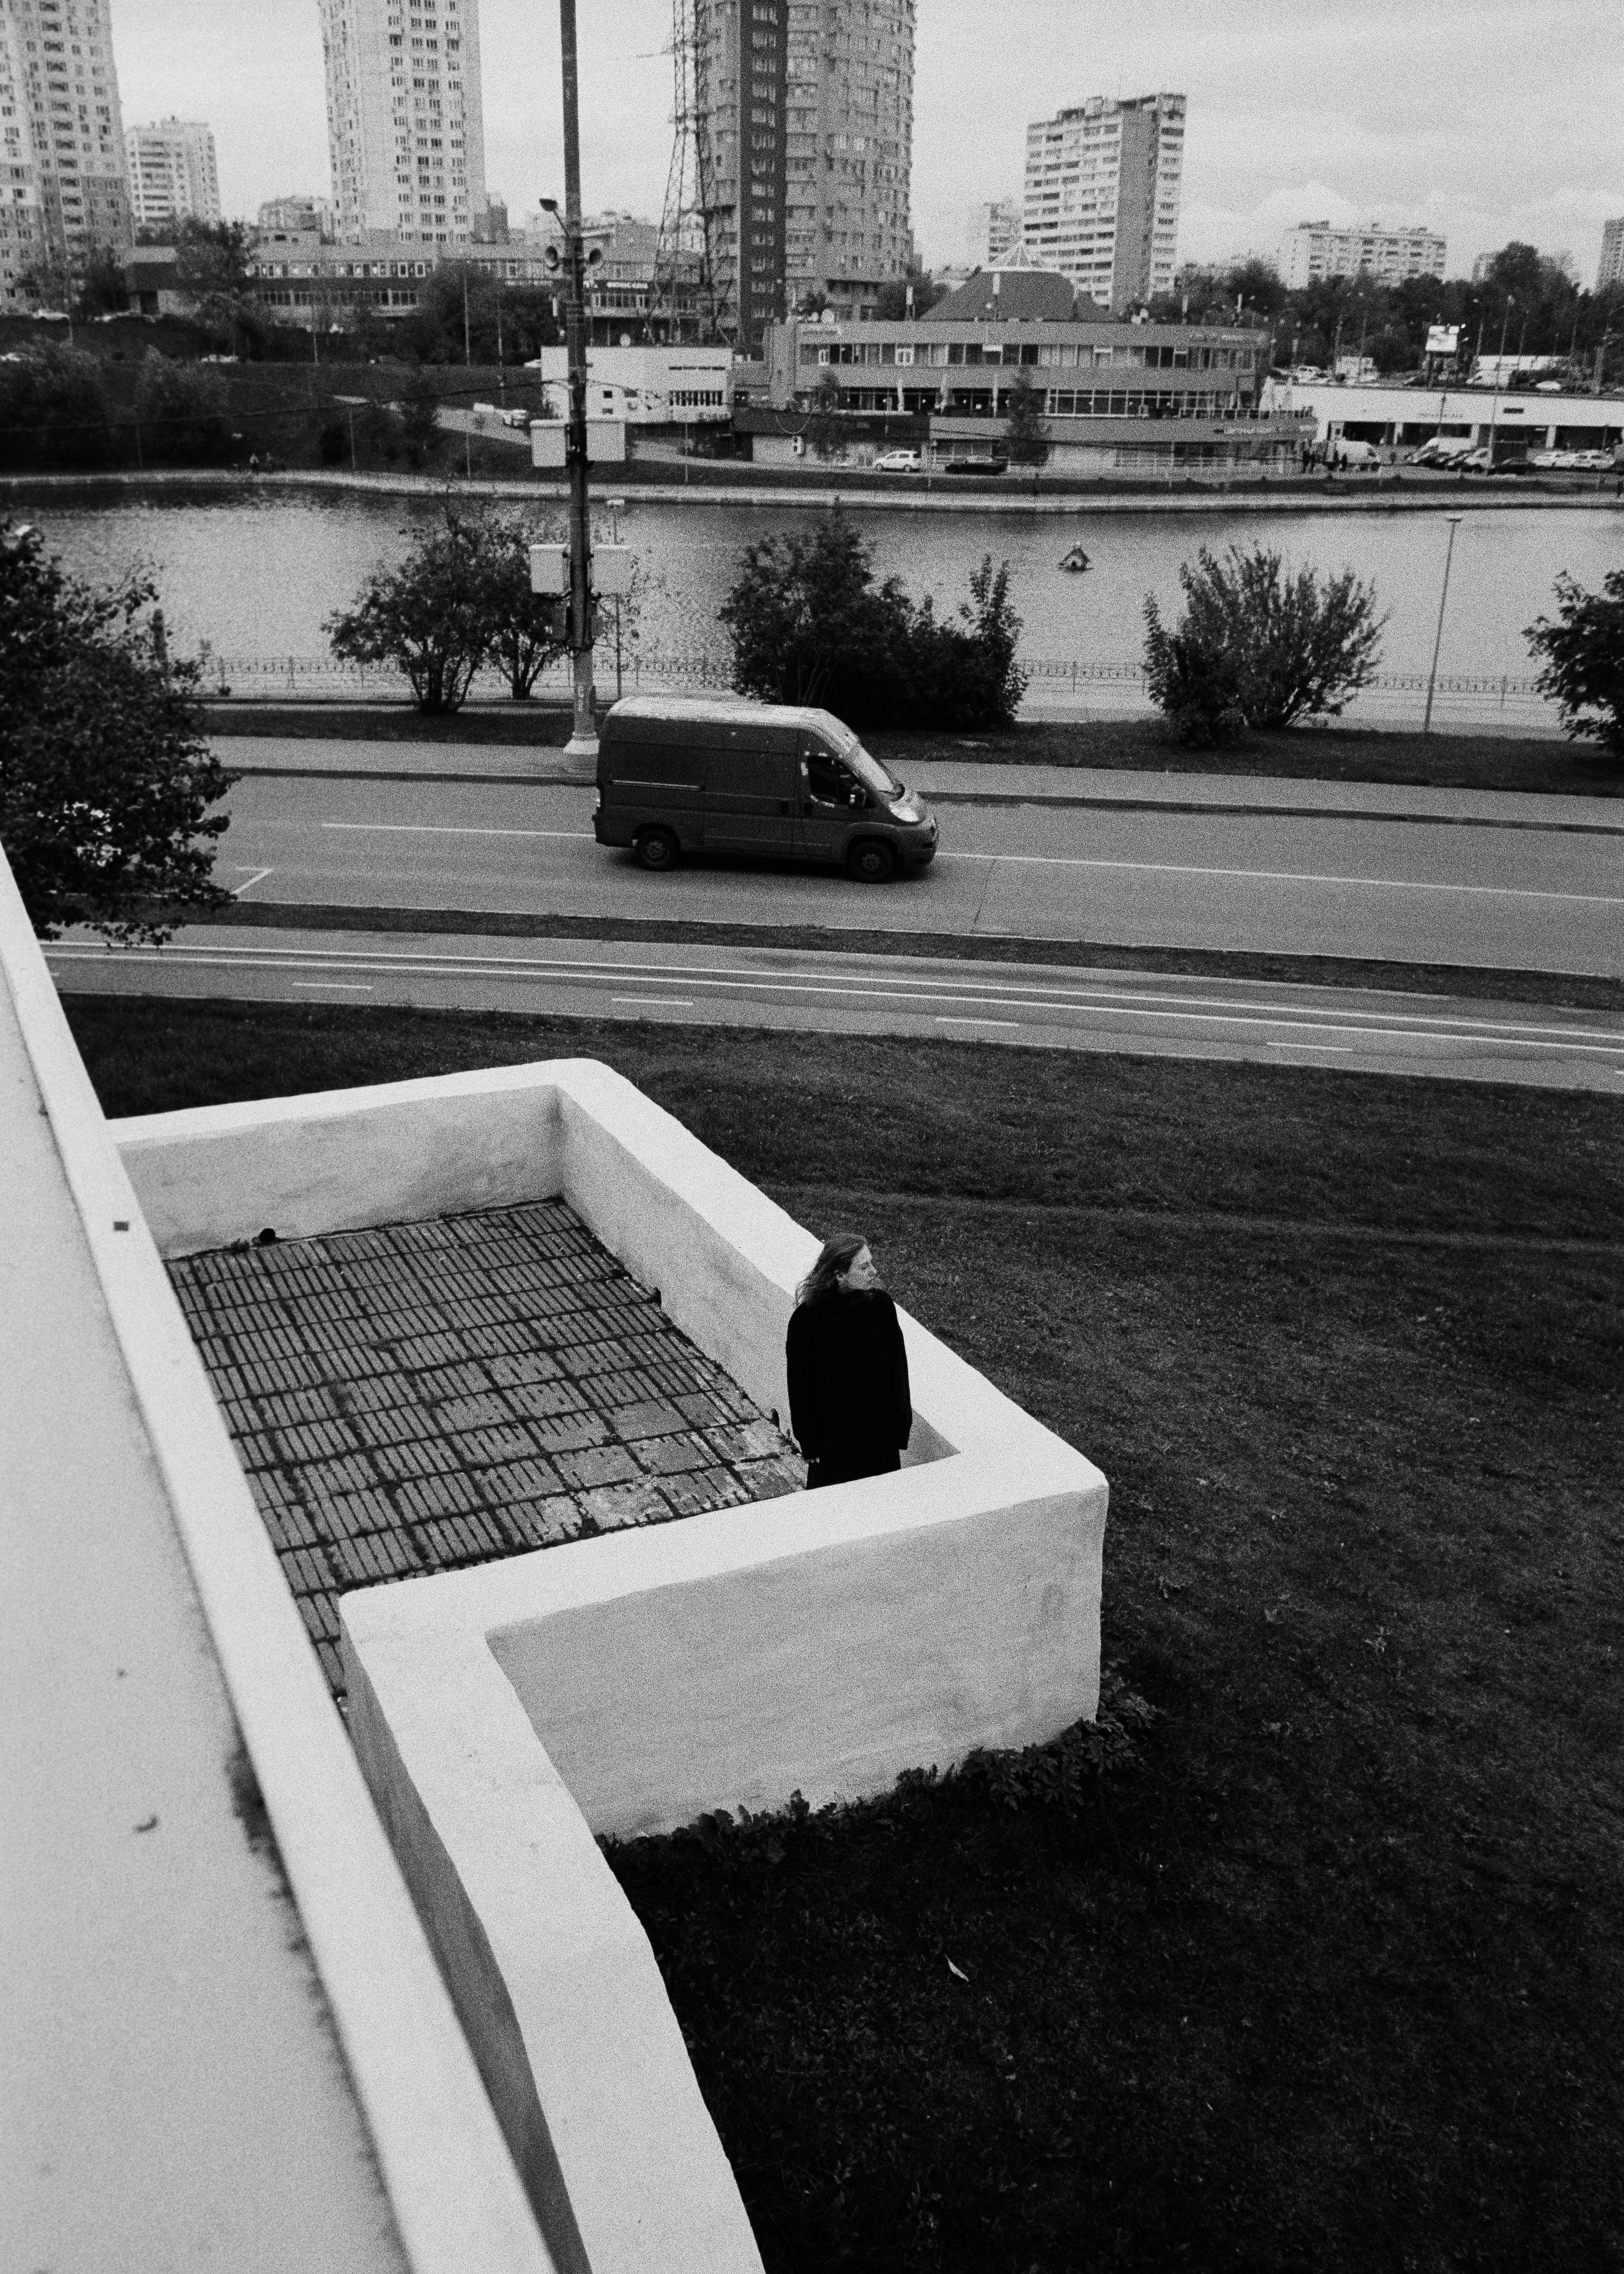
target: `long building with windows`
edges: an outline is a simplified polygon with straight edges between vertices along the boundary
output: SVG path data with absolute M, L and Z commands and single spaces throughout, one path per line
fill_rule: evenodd
M 110 0 L 0 0 L 0 306 L 64 302 L 92 253 L 102 248 L 123 251 L 132 237 L 123 127 L 110 26 Z
M 844 412 L 915 419 L 928 434 L 932 459 L 999 460 L 1004 453 L 1011 394 L 1030 388 L 1047 425 L 1049 469 L 1056 473 L 1152 475 L 1296 469 L 1313 429 L 1311 413 L 1261 407 L 1266 335 L 1240 327 L 1119 322 L 1092 313 L 1086 296 L 1079 296 L 1078 313 L 1067 320 L 1014 313 L 954 318 L 934 310 L 919 321 L 845 323 L 793 320 L 772 328 L 766 341 L 767 400 L 778 422 L 756 420 L 789 448 L 806 425 L 822 383 L 833 373 Z
M 1446 239 L 1424 225 L 1386 230 L 1379 221 L 1350 228 L 1322 221 L 1302 223 L 1287 232 L 1281 243 L 1277 264 L 1282 282 L 1290 290 L 1332 278 L 1350 278 L 1364 275 L 1383 282 L 1398 283 L 1416 276 L 1445 275 Z
M 1095 95 L 1027 127 L 1022 233 L 1027 251 L 1039 263 L 1061 272 L 1100 305 L 1123 314 L 1173 289 L 1187 103 L 1184 94 L 1165 93 L 1121 100 Z
M 320 0 L 326 70 L 328 132 L 336 237 L 350 245 L 383 235 L 407 245 L 462 245 L 471 242 L 486 207 L 477 0 Z
M 909 215 L 915 0 L 695 0 L 695 91 L 711 245 L 723 304 L 745 343 L 755 345 L 763 328 L 816 294 L 846 317 L 873 314 L 882 287 L 906 275 L 914 254 Z
M 216 225 L 222 217 L 214 140 L 211 129 L 204 123 L 170 117 L 148 125 L 128 128 L 124 140 L 133 223 L 137 230 L 159 230 L 171 229 L 186 218 Z

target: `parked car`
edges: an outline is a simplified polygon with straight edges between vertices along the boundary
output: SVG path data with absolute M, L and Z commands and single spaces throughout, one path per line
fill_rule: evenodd
M 1382 462 L 1378 448 L 1365 441 L 1337 437 L 1327 444 L 1327 464 L 1340 468 L 1366 468 L 1378 465 Z
M 1468 440 L 1459 437 L 1435 436 L 1420 446 L 1412 456 L 1410 463 L 1417 466 L 1442 471 L 1454 468 L 1470 451 L 1471 447 Z
M 838 863 L 858 882 L 882 883 L 901 870 L 926 867 L 936 855 L 938 825 L 925 805 L 864 749 L 857 736 L 833 714 L 817 708 L 643 696 L 624 698 L 608 709 L 600 731 L 594 833 L 599 845 L 629 848 L 645 870 L 667 870 L 686 853 L 703 851 Z
M 504 426 L 523 430 L 530 425 L 531 413 L 523 407 L 506 410 L 501 415 Z
M 889 451 L 876 457 L 872 463 L 872 471 L 878 472 L 915 472 L 921 470 L 921 455 L 918 451 L 900 448 Z
M 942 461 L 939 469 L 944 474 L 955 476 L 1001 476 L 1007 471 L 1008 463 L 1006 459 L 965 456 L 954 456 Z

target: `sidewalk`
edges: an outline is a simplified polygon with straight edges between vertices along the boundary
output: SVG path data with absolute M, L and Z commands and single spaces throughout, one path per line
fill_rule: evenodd
M 928 761 L 910 771 L 909 786 L 944 803 L 1051 803 L 1056 806 L 1412 822 L 1574 832 L 1624 837 L 1624 804 L 1575 795 L 1286 779 L 1258 776 L 993 764 Z M 223 764 L 241 773 L 566 787 L 592 791 L 590 777 L 550 747 L 258 736 L 214 738 L 212 746 Z

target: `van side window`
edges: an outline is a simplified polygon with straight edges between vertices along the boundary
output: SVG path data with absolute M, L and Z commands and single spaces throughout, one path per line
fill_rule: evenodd
M 838 758 L 817 743 L 808 742 L 805 759 L 809 793 L 812 800 L 823 804 L 846 808 L 860 807 L 867 802 L 859 782 Z

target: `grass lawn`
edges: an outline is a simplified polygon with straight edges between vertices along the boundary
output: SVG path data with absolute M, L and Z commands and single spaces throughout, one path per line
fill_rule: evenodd
M 613 1858 L 650 1934 L 770 2269 L 1008 2274 L 1084 2270 L 1616 2270 L 1624 2261 L 1624 1978 L 1619 1593 L 1624 1224 L 1620 1105 L 1585 1095 L 891 1040 L 739 1034 L 483 1016 L 67 998 L 102 1101 L 116 1114 L 586 1050 L 616 1064 L 813 1227 L 865 1230 L 900 1301 L 1103 1468 L 1110 1482 L 1105 1652 L 1161 1719 L 1081 1811 L 1018 1806 L 954 1779 L 803 1825 L 633 1844 Z
M 1112 769 L 1523 791 L 1613 797 L 1624 795 L 1624 767 L 1556 738 L 1440 732 L 1431 735 L 1332 727 L 1247 735 L 1217 753 L 1189 750 L 1171 738 L 1158 719 L 1034 721 L 975 734 L 871 732 L 864 741 L 906 777 L 923 765 L 955 762 Z M 484 703 L 446 718 L 423 718 L 408 704 L 388 705 L 291 700 L 208 704 L 207 732 L 221 736 L 288 736 L 561 747 L 570 733 L 570 713 L 552 700 L 522 704 Z

